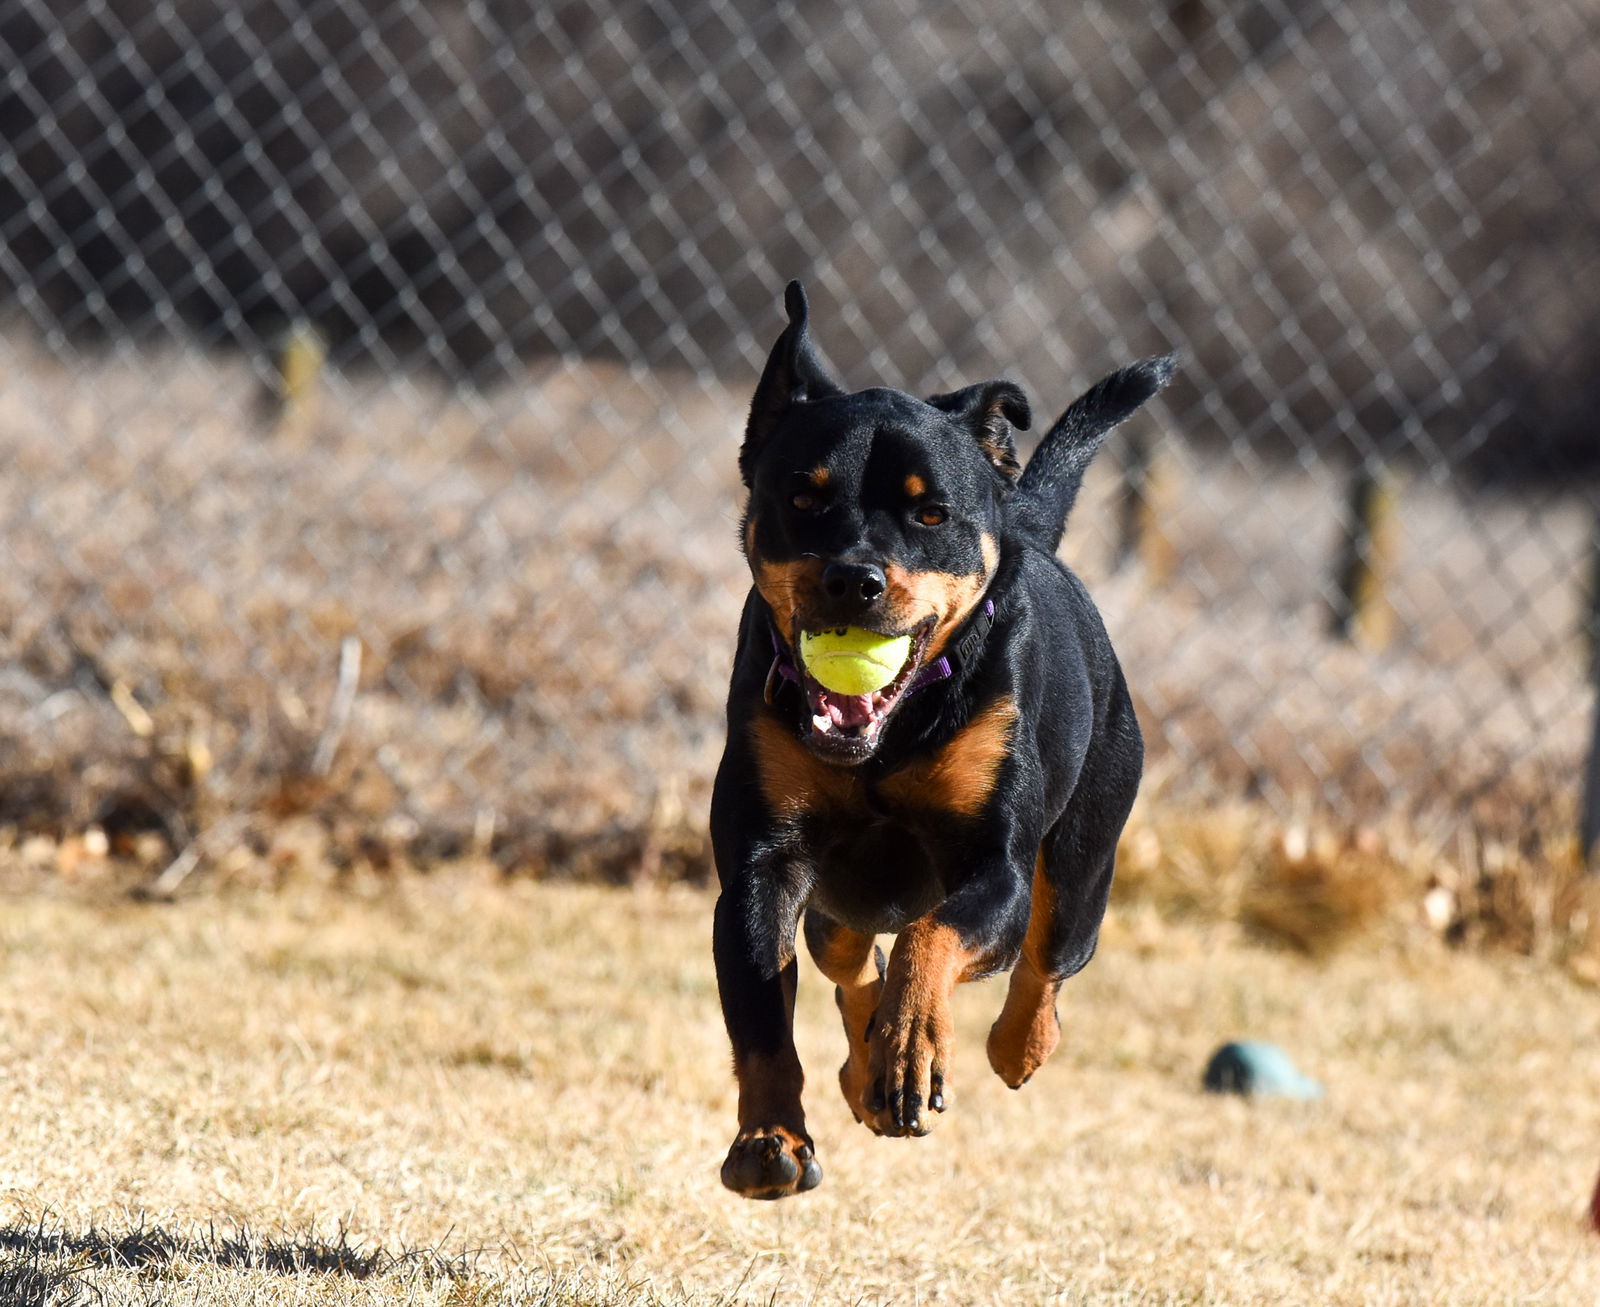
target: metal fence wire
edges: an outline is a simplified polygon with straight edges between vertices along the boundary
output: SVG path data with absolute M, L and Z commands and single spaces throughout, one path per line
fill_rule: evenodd
M 1064 548 L 1107 614 L 1151 744 L 1151 796 L 1252 796 L 1281 813 L 1517 840 L 1572 830 L 1588 743 L 1600 394 L 1600 10 L 1579 0 L 994 3 L 514 0 L 0 0 L 0 840 L 83 835 L 185 866 L 245 849 L 293 861 L 297 838 L 350 859 L 488 852 L 509 866 L 690 864 L 722 733 L 722 697 L 742 591 L 735 455 L 749 390 L 781 322 L 781 285 L 805 277 L 820 347 L 846 381 L 932 391 L 1005 374 L 1052 412 L 1112 366 L 1161 349 L 1182 352 L 1182 378 L 1097 464 Z

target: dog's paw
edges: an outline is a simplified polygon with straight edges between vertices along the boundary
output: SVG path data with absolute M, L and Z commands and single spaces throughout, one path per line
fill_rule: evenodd
M 864 1122 L 876 1133 L 889 1137 L 923 1136 L 931 1132 L 938 1118 L 953 1102 L 947 1079 L 951 1029 L 947 1014 L 941 1008 L 931 1013 L 906 1013 L 879 1028 L 872 1038 L 863 1094 Z
M 839 1085 L 846 1103 L 857 1122 L 866 1122 L 869 1116 L 865 1104 L 868 1081 L 869 1048 L 881 993 L 884 962 L 882 950 L 878 948 L 876 955 L 879 977 L 877 982 L 854 991 L 847 997 L 843 989 L 835 986 L 835 1000 L 841 1014 L 848 1050 L 847 1060 L 839 1069 Z
M 868 1076 L 865 1053 L 852 1050 L 851 1054 L 839 1071 L 839 1085 L 845 1101 L 856 1121 L 866 1123 L 869 1118 L 866 1102 Z
M 731 1146 L 721 1169 L 721 1180 L 725 1187 L 749 1199 L 773 1200 L 808 1191 L 822 1182 L 822 1172 L 809 1137 L 780 1125 L 771 1125 L 741 1131 Z
M 1004 1007 L 989 1032 L 986 1048 L 991 1067 L 1008 1087 L 1019 1090 L 1047 1060 L 1059 1045 L 1061 1029 L 1055 1002 L 1055 988 L 1027 982 L 1025 978 L 1014 976 Z

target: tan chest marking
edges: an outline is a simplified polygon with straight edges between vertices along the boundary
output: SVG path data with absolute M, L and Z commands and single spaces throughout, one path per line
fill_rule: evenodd
M 1018 713 L 1012 699 L 1005 695 L 981 711 L 934 755 L 915 762 L 887 777 L 878 787 L 887 798 L 909 806 L 975 817 L 987 803 L 1010 745 Z
M 846 813 L 863 805 L 860 783 L 854 774 L 823 762 L 810 753 L 788 728 L 771 715 L 763 712 L 751 720 L 750 729 L 761 792 L 772 814 L 788 821 L 819 811 Z

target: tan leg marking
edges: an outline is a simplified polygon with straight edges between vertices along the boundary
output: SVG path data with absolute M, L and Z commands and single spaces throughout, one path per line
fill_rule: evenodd
M 883 985 L 876 966 L 876 937 L 836 926 L 826 945 L 814 958 L 823 975 L 834 982 L 847 1044 L 847 1058 L 839 1073 L 840 1087 L 847 1104 L 858 1121 L 866 1121 L 867 1115 L 864 1100 L 868 1071 L 868 1045 L 873 1017 L 878 1007 Z
M 1046 879 L 1042 851 L 1036 861 L 1028 929 L 1021 956 L 1011 976 L 1004 1005 L 987 1038 L 987 1052 L 992 1069 L 1013 1090 L 1025 1083 L 1054 1052 L 1060 1040 L 1060 1026 L 1055 1003 L 1062 981 L 1049 975 L 1044 956 L 1055 902 L 1053 891 Z
M 926 1135 L 933 1127 L 935 1114 L 945 1111 L 952 1101 L 948 1078 L 953 1035 L 949 1000 L 956 984 L 977 976 L 976 960 L 953 929 L 925 917 L 909 925 L 899 936 L 892 951 L 869 1047 L 866 1095 L 867 1123 L 879 1135 Z

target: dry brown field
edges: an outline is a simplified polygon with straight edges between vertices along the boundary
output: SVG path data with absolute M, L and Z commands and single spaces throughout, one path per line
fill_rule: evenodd
M 804 963 L 797 1026 L 825 1183 L 815 1193 L 773 1205 L 744 1202 L 719 1189 L 716 1170 L 733 1128 L 733 1093 L 708 952 L 710 893 L 681 887 L 625 890 L 504 881 L 488 863 L 430 876 L 291 877 L 268 892 L 238 888 L 160 904 L 43 881 L 0 900 L 0 1296 L 24 1304 L 874 1304 L 878 1303 L 1289 1304 L 1589 1304 L 1600 1300 L 1600 1238 L 1582 1219 L 1600 1164 L 1600 988 L 1582 970 L 1497 949 L 1455 949 L 1400 917 L 1321 957 L 1259 943 L 1236 921 L 1166 910 L 1126 893 L 1113 908 L 1099 957 L 1063 994 L 1063 1049 L 1033 1083 L 1013 1094 L 986 1070 L 982 1037 L 1001 997 L 995 983 L 964 987 L 957 1008 L 956 1106 L 929 1139 L 880 1141 L 852 1122 L 832 1083 L 841 1043 L 828 986 Z M 1236 1036 L 1275 1040 L 1328 1089 L 1321 1102 L 1250 1101 L 1201 1093 L 1200 1072 L 1214 1046 Z

